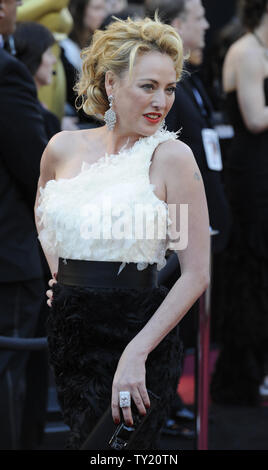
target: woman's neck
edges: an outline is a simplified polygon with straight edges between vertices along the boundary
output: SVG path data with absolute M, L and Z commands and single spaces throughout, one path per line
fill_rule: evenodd
M 104 132 L 103 141 L 105 145 L 107 154 L 116 154 L 125 146 L 128 148 L 132 147 L 134 144 L 141 136 L 137 135 L 124 134 L 123 132 L 118 132 L 117 130 L 109 131 L 104 125 Z

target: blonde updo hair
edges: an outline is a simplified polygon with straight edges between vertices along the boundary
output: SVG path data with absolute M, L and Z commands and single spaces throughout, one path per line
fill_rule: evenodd
M 157 51 L 169 55 L 173 61 L 176 74 L 176 79 L 178 82 L 182 74 L 184 57 L 182 40 L 174 28 L 161 22 L 156 15 L 154 20 L 148 18 L 136 20 L 130 18 L 123 20 L 116 18 L 114 22 L 110 23 L 106 30 L 96 30 L 92 38 L 90 46 L 82 50 L 81 55 L 83 63 L 81 76 L 74 89 L 77 93 L 76 105 L 78 109 L 83 109 L 87 115 L 99 115 L 103 116 L 109 107 L 108 97 L 105 88 L 105 75 L 108 70 L 113 71 L 116 75 L 120 77 L 122 73 L 128 70 L 131 77 L 131 75 L 136 57 L 138 53 L 147 53 L 151 51 Z

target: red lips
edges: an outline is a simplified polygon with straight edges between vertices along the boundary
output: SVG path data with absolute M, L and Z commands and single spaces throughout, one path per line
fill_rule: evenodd
M 151 123 L 156 124 L 160 122 L 161 120 L 162 115 L 161 113 L 157 113 L 151 112 L 153 113 L 148 113 L 143 115 L 147 121 L 149 121 Z

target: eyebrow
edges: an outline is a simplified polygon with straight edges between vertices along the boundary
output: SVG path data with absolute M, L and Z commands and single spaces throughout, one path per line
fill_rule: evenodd
M 158 84 L 160 83 L 156 80 L 149 78 L 144 78 L 137 80 L 140 81 L 150 81 L 154 83 L 154 84 Z M 167 85 L 167 86 L 170 85 L 176 84 L 176 81 L 172 82 L 168 84 Z

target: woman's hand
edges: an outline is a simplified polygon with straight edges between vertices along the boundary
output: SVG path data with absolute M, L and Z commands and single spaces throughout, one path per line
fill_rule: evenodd
M 49 307 L 52 307 L 53 293 L 52 289 L 45 291 L 48 298 L 47 303 Z M 52 288 L 53 284 L 57 283 L 57 282 L 56 278 L 57 274 L 53 274 L 53 278 L 49 280 L 48 285 Z
M 120 358 L 114 378 L 112 389 L 112 398 L 111 403 L 113 419 L 116 425 L 120 423 L 119 396 L 119 391 L 129 391 L 132 398 L 136 405 L 138 410 L 141 415 L 146 415 L 146 408 L 150 408 L 150 402 L 145 383 L 145 364 L 147 357 L 137 352 L 137 348 L 135 348 L 129 344 L 125 349 Z M 131 411 L 131 407 L 124 407 L 122 410 L 125 422 L 129 426 L 134 425 Z

